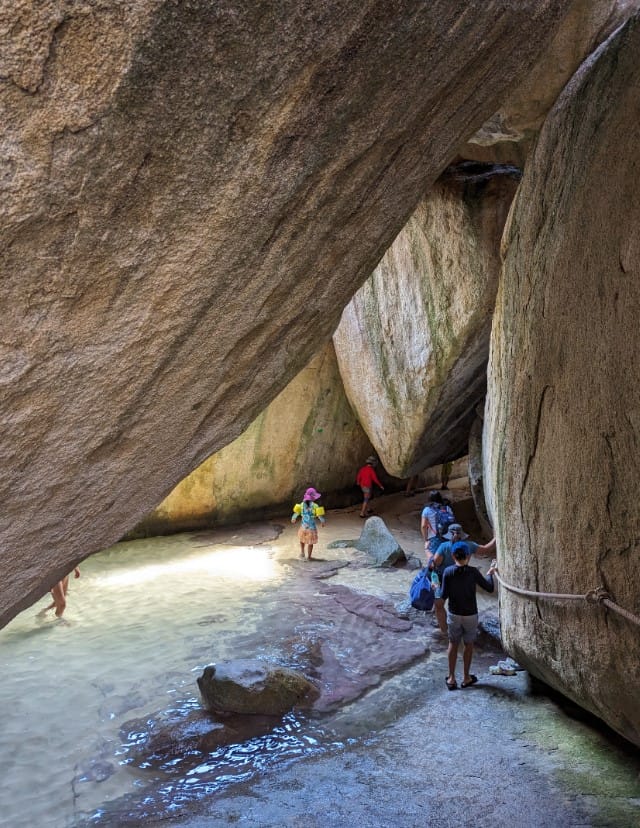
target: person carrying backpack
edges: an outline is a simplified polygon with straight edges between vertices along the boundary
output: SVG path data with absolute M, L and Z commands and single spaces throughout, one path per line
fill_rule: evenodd
M 320 499 L 321 494 L 311 487 L 305 491 L 302 503 L 294 504 L 291 523 L 295 524 L 298 518 L 301 517 L 301 525 L 298 531 L 298 537 L 300 544 L 300 558 L 305 559 L 305 547 L 307 548 L 308 560 L 311 560 L 314 544 L 318 543 L 318 536 L 316 520 L 323 526 L 325 525 L 325 509 L 315 502 Z
M 428 501 L 421 514 L 421 533 L 423 537 L 425 545 L 425 553 L 428 558 L 432 556 L 437 548 L 443 541 L 443 537 L 438 532 L 438 517 L 439 509 L 443 502 L 442 496 L 436 491 L 431 491 L 429 495 Z
M 438 506 L 435 514 L 436 530 L 439 537 L 444 540 L 445 539 L 450 527 L 455 521 L 455 517 L 449 501 L 443 500 Z

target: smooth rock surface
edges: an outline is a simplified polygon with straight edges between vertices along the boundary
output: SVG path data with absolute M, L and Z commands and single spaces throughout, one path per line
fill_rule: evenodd
M 269 664 L 257 659 L 239 659 L 207 666 L 197 681 L 204 705 L 211 713 L 250 714 L 265 716 L 281 716 L 300 703 L 313 701 L 319 694 L 313 683 L 297 672 L 278 665 Z
M 330 337 L 344 308 L 405 222 L 426 187 L 447 164 L 457 146 L 494 112 L 507 88 L 518 81 L 541 53 L 566 10 L 561 0 L 411 2 L 279 0 L 275 3 L 139 0 L 134 4 L 75 4 L 54 0 L 38 4 L 14 2 L 0 69 L 2 105 L 0 231 L 2 294 L 0 496 L 3 573 L 0 625 L 34 601 L 84 557 L 113 543 L 147 514 L 198 464 L 238 436 Z
M 640 618 L 640 509 L 636 495 L 639 488 L 640 390 L 638 319 L 640 315 L 640 190 L 637 183 L 640 152 L 640 14 L 636 16 L 581 67 L 550 114 L 518 194 L 505 240 L 506 256 L 493 329 L 484 447 L 488 464 L 486 492 L 498 531 L 498 556 L 502 577 L 514 586 L 535 591 L 582 595 L 602 585 L 620 607 Z M 601 718 L 629 740 L 640 746 L 640 627 L 631 620 L 586 601 L 529 600 L 502 589 L 501 620 L 506 649 L 529 670 Z
M 289 384 L 236 440 L 209 458 L 183 480 L 137 528 L 136 533 L 153 534 L 207 525 L 218 525 L 277 513 L 281 515 L 302 499 L 302 495 L 308 486 L 313 486 L 323 494 L 322 504 L 330 507 L 346 497 L 353 502 L 356 470 L 373 450 L 371 444 L 346 399 L 333 348 L 330 342 Z
M 499 246 L 504 224 L 519 178 L 518 170 L 487 165 L 464 164 L 450 167 L 427 194 L 367 282 L 347 306 L 333 339 L 346 394 L 387 470 L 400 477 L 414 474 L 429 466 L 466 454 L 469 431 L 475 415 L 474 408 L 484 398 L 491 319 L 500 268 Z
M 484 404 L 476 409 L 476 415 L 469 434 L 468 476 L 469 486 L 473 499 L 476 515 L 484 536 L 490 539 L 495 534 L 488 511 L 484 491 L 484 472 L 482 440 L 484 417 L 483 418 Z M 483 413 L 478 413 L 478 408 Z
M 372 557 L 376 566 L 393 566 L 406 560 L 406 556 L 403 550 L 386 525 L 383 519 L 375 515 L 366 519 L 359 539 L 353 546 L 359 550 L 366 552 Z
M 499 163 L 507 162 L 524 164 L 533 140 L 539 131 L 546 116 L 564 87 L 583 61 L 620 25 L 640 7 L 640 0 L 570 0 L 567 14 L 549 46 L 523 82 L 512 93 L 496 113 L 474 135 L 461 151 L 463 157 Z

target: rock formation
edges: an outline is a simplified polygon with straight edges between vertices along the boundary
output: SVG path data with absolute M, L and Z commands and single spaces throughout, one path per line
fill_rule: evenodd
M 300 673 L 278 665 L 269 664 L 258 659 L 238 659 L 204 667 L 204 671 L 197 681 L 204 705 L 213 714 L 234 714 L 272 716 L 281 716 L 295 707 L 305 702 L 309 705 L 320 695 L 315 685 Z
M 0 65 L 2 103 L 0 241 L 2 259 L 1 482 L 3 577 L 0 625 L 33 601 L 85 556 L 114 542 L 160 502 L 186 474 L 241 433 L 333 333 L 344 306 L 373 269 L 428 185 L 447 164 L 455 149 L 495 111 L 509 86 L 518 82 L 544 48 L 566 10 L 563 0 L 409 2 L 280 0 L 277 4 L 146 1 L 122 4 L 16 1 Z
M 404 551 L 386 525 L 383 519 L 377 516 L 372 516 L 365 521 L 360 537 L 353 545 L 357 549 L 367 553 L 372 559 L 376 566 L 389 567 L 404 563 L 407 559 Z
M 371 444 L 354 415 L 345 396 L 333 347 L 330 342 L 291 382 L 241 436 L 209 458 L 183 480 L 138 528 L 138 532 L 153 534 L 205 525 L 230 523 L 285 511 L 300 500 L 305 489 L 311 484 L 323 493 L 323 505 L 329 506 L 357 492 L 354 486 L 355 471 L 372 451 Z
M 500 573 L 509 584 L 532 591 L 582 595 L 602 585 L 620 607 L 640 617 L 638 505 L 635 495 L 639 488 L 640 392 L 637 321 L 640 313 L 640 192 L 635 171 L 640 153 L 640 15 L 636 15 L 586 62 L 566 88 L 546 122 L 519 191 L 505 238 L 506 255 L 493 328 L 485 435 L 490 510 L 497 526 Z M 506 646 L 513 656 L 535 674 L 599 716 L 630 740 L 640 745 L 640 628 L 631 620 L 592 602 L 524 598 L 502 589 L 501 620 Z
M 461 152 L 464 157 L 498 163 L 514 163 L 523 165 L 533 142 L 546 116 L 563 88 L 584 60 L 620 25 L 640 6 L 640 0 L 572 0 L 568 4 L 568 12 L 549 46 L 523 82 L 508 96 L 499 109 L 465 145 Z
M 408 476 L 436 463 L 465 454 L 475 407 L 484 397 L 491 321 L 500 268 L 499 243 L 509 207 L 519 179 L 518 171 L 508 168 L 469 164 L 450 167 L 422 201 L 374 272 L 346 308 L 333 339 L 347 396 L 387 470 L 398 476 Z
M 476 515 L 482 531 L 482 536 L 488 539 L 493 537 L 495 533 L 487 509 L 484 491 L 484 470 L 482 446 L 483 418 L 478 411 L 478 405 L 476 416 L 471 427 L 469 435 L 468 476 L 468 480 L 474 504 Z M 482 412 L 484 409 L 484 404 L 482 404 Z

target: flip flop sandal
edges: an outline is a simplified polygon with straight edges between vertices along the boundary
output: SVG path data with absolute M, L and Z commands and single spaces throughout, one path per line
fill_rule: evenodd
M 467 682 L 462 682 L 461 686 L 462 688 L 466 688 L 471 686 L 478 682 L 478 679 L 476 675 L 471 674 L 470 676 L 470 680 Z
M 458 687 L 457 682 L 454 680 L 453 682 L 449 682 L 448 677 L 445 681 L 448 690 L 452 691 L 457 689 Z

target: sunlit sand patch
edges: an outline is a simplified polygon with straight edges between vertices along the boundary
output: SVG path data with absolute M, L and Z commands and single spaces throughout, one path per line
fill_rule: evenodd
M 277 576 L 276 568 L 269 554 L 270 550 L 263 547 L 231 547 L 220 550 L 213 550 L 181 560 L 172 560 L 165 563 L 151 564 L 137 567 L 133 566 L 123 571 L 102 576 L 96 579 L 99 586 L 106 588 L 118 588 L 140 584 L 162 578 L 176 577 L 187 574 L 197 574 L 214 579 L 223 576 L 227 578 L 260 582 L 274 580 Z

